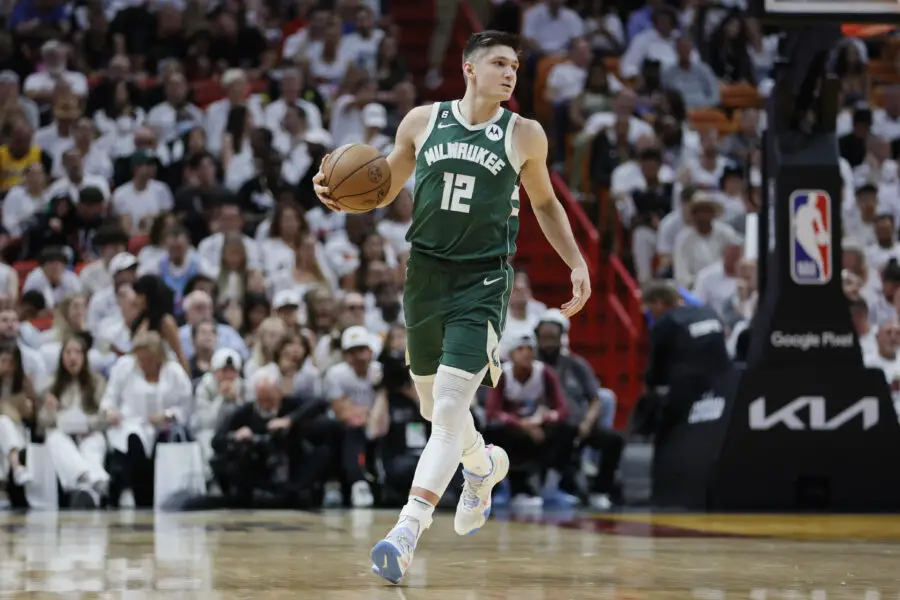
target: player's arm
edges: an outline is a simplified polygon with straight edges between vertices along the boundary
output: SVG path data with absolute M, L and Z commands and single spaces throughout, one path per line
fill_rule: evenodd
M 427 127 L 431 111 L 431 105 L 415 107 L 402 119 L 395 137 L 394 148 L 387 158 L 391 173 L 391 188 L 378 207 L 386 206 L 392 203 L 413 173 L 416 163 L 416 139 Z M 340 207 L 331 199 L 323 171 L 323 167 L 328 158 L 327 154 L 321 161 L 319 170 L 313 179 L 315 193 L 321 201 L 334 211 L 339 211 Z
M 565 315 L 569 317 L 580 311 L 591 295 L 591 286 L 586 262 L 578 247 L 564 208 L 555 195 L 547 168 L 548 144 L 543 128 L 536 121 L 520 118 L 514 129 L 514 142 L 519 155 L 524 160 L 520 172 L 520 178 L 530 200 L 540 227 L 546 238 L 557 253 L 572 271 L 573 298 L 561 307 Z

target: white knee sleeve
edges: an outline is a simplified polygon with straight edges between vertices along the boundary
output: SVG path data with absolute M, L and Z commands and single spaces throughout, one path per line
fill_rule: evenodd
M 435 375 L 425 376 L 411 375 L 419 400 L 420 412 L 427 421 L 432 421 L 432 417 L 434 405 L 434 389 Z
M 412 486 L 419 487 L 441 496 L 452 478 L 460 461 L 464 447 L 464 438 L 470 437 L 466 429 L 470 428 L 474 431 L 469 410 L 471 401 L 488 367 L 480 373 L 474 375 L 440 366 L 434 380 L 434 405 L 432 417 L 432 433 L 419 461 Z

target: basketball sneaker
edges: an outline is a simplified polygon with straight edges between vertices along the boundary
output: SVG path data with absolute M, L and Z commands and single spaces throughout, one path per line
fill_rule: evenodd
M 390 531 L 386 537 L 372 548 L 370 556 L 373 563 L 372 568 L 373 573 L 395 584 L 400 582 L 412 561 L 418 536 L 417 530 L 420 526 L 416 520 L 407 517 L 403 519 Z
M 506 451 L 498 446 L 490 445 L 486 447 L 492 463 L 491 472 L 484 476 L 478 476 L 463 469 L 464 485 L 457 507 L 454 522 L 455 531 L 460 535 L 468 535 L 474 533 L 484 525 L 490 514 L 492 503 L 491 494 L 493 487 L 502 481 L 506 476 L 509 470 L 509 460 Z

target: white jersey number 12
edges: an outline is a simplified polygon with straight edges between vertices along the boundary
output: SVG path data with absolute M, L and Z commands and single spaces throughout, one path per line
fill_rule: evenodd
M 441 209 L 456 212 L 469 214 L 471 206 L 464 201 L 471 200 L 474 191 L 475 177 L 467 175 L 445 172 L 443 175 L 444 181 L 444 185 L 441 203 Z

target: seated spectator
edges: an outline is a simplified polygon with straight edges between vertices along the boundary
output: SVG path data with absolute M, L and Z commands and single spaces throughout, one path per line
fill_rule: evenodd
M 533 507 L 556 505 L 569 506 L 577 503 L 577 499 L 559 489 L 559 484 L 569 465 L 572 446 L 577 432 L 575 427 L 567 425 L 568 407 L 557 377 L 552 368 L 535 359 L 536 341 L 533 334 L 526 332 L 503 337 L 511 359 L 503 364 L 503 375 L 497 387 L 488 390 L 485 406 L 488 423 L 484 436 L 486 442 L 502 446 L 510 456 L 511 464 L 525 465 L 534 462 L 546 473 L 543 488 L 538 490 L 531 489 L 525 479 L 526 473 L 510 471 L 510 484 L 514 506 Z
M 89 367 L 92 372 L 101 373 L 108 365 L 108 360 L 100 351 L 90 348 L 92 342 L 90 334 L 86 332 L 86 297 L 81 294 L 73 294 L 63 299 L 56 307 L 54 315 L 53 327 L 41 335 L 42 340 L 39 350 L 45 365 L 51 370 L 59 363 L 64 341 L 74 335 L 79 333 L 89 348 L 87 352 Z
M 38 417 L 39 424 L 46 432 L 45 441 L 62 489 L 71 495 L 71 506 L 81 508 L 97 508 L 108 492 L 109 476 L 104 467 L 107 451 L 107 442 L 104 434 L 107 424 L 99 410 L 106 383 L 101 376 L 91 372 L 88 363 L 88 344 L 82 336 L 72 335 L 64 340 L 54 376 L 44 398 Z
M 141 263 L 138 269 L 138 276 L 153 275 L 158 275 L 175 294 L 175 310 L 177 315 L 181 314 L 183 310 L 182 304 L 187 284 L 195 275 L 202 275 L 213 278 L 217 275 L 217 267 L 207 261 L 195 250 L 191 247 L 188 232 L 181 226 L 177 225 L 167 231 L 164 237 L 165 254 L 157 262 Z
M 283 396 L 277 367 L 266 367 L 257 371 L 251 380 L 256 401 L 238 406 L 218 429 L 211 443 L 216 455 L 212 466 L 225 497 L 239 506 L 248 507 L 252 505 L 255 490 L 265 491 L 290 504 L 307 504 L 313 484 L 321 480 L 328 466 L 329 447 L 324 445 L 316 447 L 310 453 L 304 449 L 303 422 L 313 417 L 321 406 L 311 402 L 305 403 L 296 398 Z
M 692 287 L 699 272 L 705 267 L 713 263 L 721 257 L 725 246 L 732 244 L 742 245 L 742 241 L 732 227 L 717 219 L 721 212 L 721 205 L 711 194 L 699 193 L 694 196 L 692 204 L 691 223 L 677 235 L 673 252 L 673 263 L 675 280 L 682 286 Z
M 879 326 L 876 338 L 876 347 L 874 352 L 869 353 L 864 356 L 864 364 L 868 367 L 882 370 L 892 394 L 896 412 L 900 416 L 900 355 L 897 354 L 900 347 L 900 325 L 895 321 L 888 321 Z
M 315 364 L 323 372 L 333 365 L 341 361 L 343 352 L 341 345 L 342 333 L 351 326 L 364 326 L 366 314 L 366 303 L 362 295 L 357 292 L 348 292 L 337 302 L 337 322 L 330 332 L 319 336 L 315 352 Z M 380 353 L 382 346 L 381 340 L 373 337 L 370 341 L 374 352 Z
M 64 298 L 72 294 L 80 293 L 83 288 L 82 282 L 75 273 L 67 270 L 69 258 L 61 247 L 47 247 L 41 253 L 39 258 L 40 266 L 29 273 L 23 285 L 23 293 L 33 290 L 41 292 L 45 297 L 48 307 L 53 307 Z
M 351 487 L 351 506 L 358 508 L 372 506 L 374 500 L 364 469 L 367 441 L 366 426 L 377 397 L 385 393 L 381 387 L 383 375 L 382 364 L 373 360 L 372 335 L 363 326 L 351 326 L 341 334 L 341 349 L 344 354 L 344 361 L 332 366 L 326 371 L 323 384 L 326 400 L 330 402 L 336 419 L 342 423 L 342 467 L 345 483 Z
M 149 507 L 153 505 L 154 469 L 153 461 L 155 444 L 173 424 L 185 424 L 192 397 L 192 387 L 188 375 L 178 362 L 169 358 L 164 342 L 156 331 L 145 331 L 133 337 L 131 354 L 123 355 L 113 366 L 100 406 L 105 419 L 109 424 L 107 438 L 113 452 L 111 459 L 116 465 L 110 470 L 114 480 L 111 484 L 110 501 L 115 507 Z
M 39 163 L 43 165 L 45 173 L 49 173 L 52 166 L 52 158 L 33 141 L 34 128 L 23 116 L 16 116 L 10 120 L 9 125 L 10 130 L 5 143 L 0 148 L 0 193 L 6 193 L 14 186 L 22 184 L 25 168 L 32 164 Z
M 216 323 L 211 320 L 204 320 L 190 326 L 191 334 L 191 338 L 194 350 L 194 354 L 189 363 L 191 368 L 189 375 L 192 381 L 198 380 L 211 370 L 211 361 L 213 354 L 217 347 Z
M 221 205 L 217 208 L 215 220 L 212 227 L 218 232 L 206 238 L 199 245 L 197 250 L 201 257 L 210 265 L 220 265 L 222 261 L 222 256 L 226 233 L 233 233 L 241 236 L 246 251 L 247 267 L 251 269 L 262 269 L 263 265 L 260 255 L 259 248 L 255 240 L 248 236 L 240 234 L 245 225 L 244 216 L 239 205 L 234 198 L 224 199 Z
M 183 352 L 188 359 L 194 357 L 194 346 L 192 340 L 192 327 L 202 322 L 215 322 L 215 334 L 218 347 L 231 349 L 237 352 L 242 358 L 249 357 L 250 353 L 241 336 L 230 324 L 216 322 L 214 305 L 211 297 L 204 291 L 197 290 L 187 295 L 184 300 L 185 324 L 179 328 L 179 338 Z
M 589 447 L 600 451 L 600 460 L 596 476 L 591 484 L 589 501 L 592 508 L 599 510 L 608 510 L 612 505 L 610 497 L 624 446 L 624 438 L 612 430 L 616 411 L 616 396 L 610 389 L 601 387 L 591 367 L 585 359 L 563 348 L 563 336 L 567 333 L 569 322 L 557 309 L 550 309 L 542 316 L 536 330 L 538 350 L 537 359 L 554 369 L 563 389 L 569 410 L 568 422 L 578 428 L 576 448 Z
M 65 196 L 73 202 L 79 202 L 83 191 L 89 188 L 99 190 L 102 201 L 107 202 L 111 196 L 109 181 L 102 176 L 86 172 L 84 168 L 84 157 L 79 149 L 72 147 L 63 151 L 60 160 L 63 173 L 49 188 L 46 193 L 48 198 L 54 198 L 60 196 Z
M 174 210 L 174 199 L 171 191 L 166 184 L 156 179 L 156 164 L 151 153 L 139 151 L 131 156 L 132 180 L 117 188 L 112 197 L 112 209 L 121 220 L 122 227 L 132 234 L 144 234 L 148 232 L 154 218 L 162 212 Z
M 876 217 L 874 224 L 875 242 L 865 249 L 868 264 L 880 272 L 890 259 L 900 260 L 900 242 L 897 241 L 894 214 L 880 212 Z
M 85 98 L 89 92 L 87 79 L 83 73 L 72 71 L 66 68 L 68 53 L 68 47 L 58 40 L 54 39 L 44 43 L 40 48 L 43 69 L 28 76 L 24 81 L 23 88 L 25 94 L 40 105 L 47 105 L 55 97 L 57 88 L 63 83 L 74 94 L 80 98 Z
M 2 225 L 11 236 L 19 236 L 23 234 L 27 225 L 35 214 L 45 209 L 50 199 L 47 190 L 47 175 L 41 162 L 34 162 L 24 168 L 23 184 L 12 187 L 5 198 L 3 204 Z
M 119 285 L 125 283 L 132 285 L 137 278 L 136 274 L 138 262 L 134 255 L 127 252 L 119 252 L 109 262 L 107 268 L 112 281 L 111 285 L 97 291 L 91 295 L 87 308 L 86 327 L 96 338 L 97 329 L 103 320 L 112 316 L 119 310 L 116 296 Z
M 26 466 L 24 452 L 26 448 L 26 428 L 35 429 L 35 406 L 38 400 L 31 381 L 23 369 L 22 356 L 17 346 L 13 343 L 4 342 L 0 347 L 0 418 L 0 465 L 3 469 L 4 476 L 9 475 L 7 481 L 20 488 L 30 481 L 32 477 Z M 25 506 L 24 494 L 20 493 L 16 498 L 11 497 L 12 502 Z
M 528 276 L 524 271 L 517 271 L 514 277 L 514 281 L 508 304 L 506 324 L 504 335 L 511 338 L 533 332 L 541 315 L 546 311 L 546 306 L 533 299 Z M 501 358 L 506 358 L 506 348 L 502 348 Z
M 82 281 L 85 292 L 89 295 L 93 295 L 102 290 L 111 287 L 113 280 L 110 265 L 113 258 L 127 250 L 129 236 L 119 227 L 115 225 L 109 225 L 101 228 L 94 236 L 92 244 L 99 254 L 98 259 L 84 266 L 79 275 Z
M 693 289 L 693 293 L 697 299 L 717 312 L 723 319 L 727 303 L 731 301 L 736 292 L 739 280 L 738 267 L 743 255 L 743 242 L 736 238 L 727 242 L 724 247 L 720 258 L 699 271 Z
M 311 358 L 311 345 L 306 336 L 301 335 L 296 327 L 289 327 L 275 349 L 272 362 L 277 365 L 282 378 L 283 394 L 308 398 L 317 398 L 321 396 L 321 378 L 319 370 L 315 367 Z
M 720 103 L 720 84 L 711 68 L 700 59 L 695 59 L 693 55 L 693 43 L 689 34 L 681 34 L 675 44 L 677 62 L 664 69 L 662 73 L 662 83 L 666 88 L 675 90 L 681 94 L 688 109 L 715 107 Z
M 233 412 L 252 397 L 247 381 L 240 376 L 242 364 L 240 356 L 232 350 L 220 347 L 212 356 L 210 363 L 210 370 L 202 376 L 196 387 L 194 395 L 194 409 L 190 418 L 190 428 L 196 440 L 200 443 L 205 466 L 209 464 L 213 456 L 212 441 L 216 432 L 230 417 Z M 206 481 L 212 481 L 212 472 L 208 471 Z

